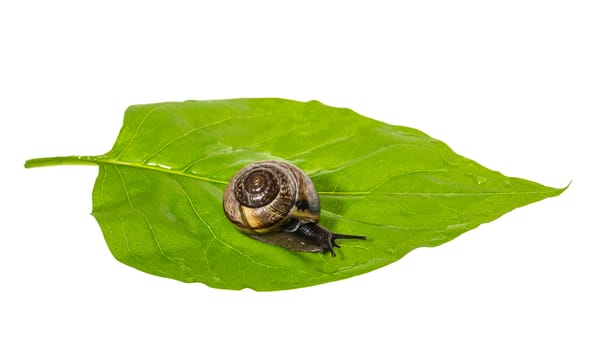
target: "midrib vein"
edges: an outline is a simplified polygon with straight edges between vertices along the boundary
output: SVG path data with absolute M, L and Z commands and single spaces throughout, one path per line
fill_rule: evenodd
M 360 192 L 353 192 L 323 191 L 317 193 L 321 196 L 439 196 L 444 197 L 467 196 L 478 196 L 501 195 L 523 195 L 546 194 L 550 194 L 560 192 L 560 189 L 553 189 L 548 191 L 528 191 L 506 192 L 438 192 L 440 193 L 434 192 L 370 192 L 366 191 Z
M 128 162 L 115 159 L 96 158 L 95 162 L 102 164 L 109 164 L 113 165 L 124 166 L 160 172 L 177 176 L 181 176 L 196 179 L 213 183 L 223 184 L 227 184 L 229 182 L 194 174 L 186 173 L 182 171 L 169 168 L 161 166 L 139 163 Z
M 26 168 L 40 167 L 55 165 L 97 165 L 104 164 L 129 167 L 159 172 L 177 176 L 195 179 L 212 183 L 227 185 L 228 181 L 221 180 L 194 174 L 187 173 L 165 166 L 155 165 L 143 163 L 130 162 L 112 158 L 104 158 L 104 156 L 65 156 L 59 157 L 39 158 L 28 160 L 25 165 Z M 513 195 L 519 195 L 550 194 L 559 193 L 565 189 L 549 188 L 551 189 L 540 191 L 494 192 L 449 192 L 445 193 L 427 192 L 382 192 L 360 191 L 320 191 L 319 196 L 332 196 L 336 197 L 347 196 L 427 196 L 449 197 L 488 196 Z

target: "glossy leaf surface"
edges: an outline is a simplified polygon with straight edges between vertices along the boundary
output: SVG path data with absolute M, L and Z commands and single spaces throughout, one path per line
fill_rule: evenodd
M 26 162 L 27 167 L 60 164 L 93 163 L 100 167 L 93 194 L 93 214 L 99 223 L 111 252 L 119 261 L 146 272 L 187 282 L 202 282 L 213 287 L 232 289 L 278 290 L 308 286 L 341 279 L 367 272 L 393 262 L 417 247 L 436 246 L 518 207 L 562 193 L 563 189 L 550 188 L 530 181 L 504 176 L 456 154 L 445 144 L 411 128 L 390 125 L 361 116 L 351 110 L 325 106 L 318 102 L 305 103 L 279 99 L 236 99 L 212 101 L 194 101 L 131 106 L 126 112 L 124 124 L 112 151 L 99 157 L 69 157 L 37 159 Z M 366 241 L 343 240 L 335 258 L 327 254 L 298 253 L 262 243 L 240 233 L 225 219 L 221 201 L 225 185 L 233 174 L 248 163 L 265 159 L 284 159 L 295 164 L 311 176 L 320 194 L 322 213 L 321 224 L 336 232 L 367 235 Z

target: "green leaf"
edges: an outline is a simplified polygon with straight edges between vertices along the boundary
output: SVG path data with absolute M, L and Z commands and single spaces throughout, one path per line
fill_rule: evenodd
M 25 167 L 61 164 L 97 164 L 100 170 L 93 191 L 93 214 L 99 223 L 111 252 L 119 261 L 149 273 L 188 282 L 202 282 L 213 287 L 231 289 L 279 290 L 308 286 L 341 279 L 374 270 L 397 260 L 417 247 L 436 246 L 518 207 L 562 193 L 564 189 L 551 188 L 526 180 L 504 176 L 456 154 L 445 144 L 411 128 L 390 125 L 364 117 L 348 109 L 330 107 L 314 101 L 305 103 L 280 99 L 236 99 L 232 100 L 175 102 L 132 106 L 126 111 L 123 127 L 112 150 L 103 156 L 30 159 Z M 366 235 L 368 240 L 344 240 L 335 259 L 328 254 L 298 253 L 262 243 L 239 233 L 225 218 L 221 202 L 225 185 L 234 173 L 249 163 L 266 159 L 285 159 L 303 169 L 313 180 L 320 194 L 322 211 L 321 224 L 336 232 Z

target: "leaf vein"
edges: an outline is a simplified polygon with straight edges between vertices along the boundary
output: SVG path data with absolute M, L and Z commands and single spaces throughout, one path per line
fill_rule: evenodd
M 386 176 L 383 180 L 371 187 L 367 192 L 371 193 L 382 186 L 390 180 L 407 175 L 424 174 L 430 173 L 433 174 L 437 174 L 452 173 L 465 175 L 473 177 L 477 177 L 473 174 L 470 174 L 454 170 L 434 169 L 430 170 L 424 169 L 417 169 L 393 175 Z
M 98 157 L 92 160 L 92 161 L 99 164 L 107 164 L 117 166 L 122 166 L 154 171 L 180 176 L 186 177 L 208 182 L 222 184 L 227 184 L 228 181 L 221 180 L 190 173 L 183 172 L 182 170 L 177 170 L 167 167 L 156 165 L 138 163 L 123 161 L 117 159 Z
M 334 168 L 319 171 L 308 174 L 312 177 L 318 176 L 330 173 L 338 172 L 343 170 L 353 165 L 375 156 L 381 153 L 397 148 L 407 146 L 403 144 L 395 144 L 393 145 L 388 145 L 381 148 L 377 150 L 357 158 L 353 158 L 353 159 L 347 162 L 343 163 L 338 166 Z
M 138 135 L 139 132 L 141 128 L 144 124 L 150 117 L 153 113 L 164 107 L 164 105 L 158 105 L 160 106 L 153 107 L 143 118 L 137 127 L 133 134 L 131 138 L 121 151 L 118 153 L 117 158 L 121 157 L 123 154 L 132 144 Z
M 359 191 L 355 192 L 347 191 L 346 192 L 340 191 L 325 191 L 319 192 L 320 197 L 331 197 L 378 196 L 418 197 L 464 197 L 487 196 L 495 196 L 500 195 L 504 196 L 523 195 L 545 195 L 559 192 L 558 188 L 548 191 L 529 191 L 507 192 L 444 192 L 439 193 L 435 192 L 377 192 Z
M 153 239 L 161 256 L 178 266 L 181 270 L 187 273 L 195 273 L 185 267 L 181 262 L 170 256 L 165 252 L 161 245 L 161 243 L 149 219 L 145 213 L 140 209 L 135 206 L 132 200 L 129 192 L 126 186 L 125 180 L 118 166 L 113 166 L 117 172 L 121 182 L 129 204 L 131 208 L 142 216 Z
M 183 134 L 176 137 L 160 147 L 160 148 L 144 158 L 143 163 L 146 163 L 158 154 L 162 152 L 169 147 L 174 143 L 189 136 L 190 135 L 195 132 L 200 131 L 208 127 L 220 124 L 232 118 L 229 117 L 226 117 L 226 118 L 210 123 L 194 128 L 189 130 Z
M 314 151 L 330 146 L 336 145 L 351 139 L 351 136 L 340 138 L 337 137 L 333 138 L 331 142 L 316 144 L 318 145 L 304 150 L 300 152 L 287 156 L 287 159 L 296 159 L 297 157 L 312 153 Z

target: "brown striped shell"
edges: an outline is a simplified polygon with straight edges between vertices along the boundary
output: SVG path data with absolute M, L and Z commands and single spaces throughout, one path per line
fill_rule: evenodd
M 273 160 L 254 162 L 245 167 L 233 176 L 225 190 L 223 199 L 224 211 L 229 220 L 241 231 L 247 234 L 261 236 L 267 233 L 282 232 L 294 232 L 303 224 L 319 222 L 320 205 L 318 196 L 312 181 L 302 170 L 287 162 Z

